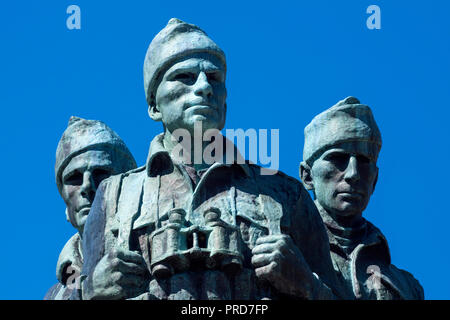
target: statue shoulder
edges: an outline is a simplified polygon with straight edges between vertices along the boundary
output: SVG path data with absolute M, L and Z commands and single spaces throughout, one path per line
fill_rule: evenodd
M 401 280 L 403 286 L 408 293 L 407 298 L 414 300 L 424 300 L 424 290 L 419 281 L 409 272 L 405 270 L 399 268 L 392 264 L 391 265 L 391 271 L 397 275 L 397 279 Z
M 291 194 L 299 195 L 304 187 L 301 182 L 297 179 L 288 175 L 281 171 L 277 170 L 271 170 L 260 166 L 255 164 L 250 163 L 248 166 L 253 175 L 254 179 L 263 186 L 267 186 L 285 193 L 287 192 Z
M 389 246 L 386 238 L 379 228 L 378 228 L 369 221 L 366 220 L 368 227 L 368 234 L 374 238 L 376 237 L 380 244 L 378 252 L 381 255 L 378 257 L 386 259 L 389 264 L 389 268 L 394 281 L 398 286 L 401 290 L 402 295 L 407 299 L 418 300 L 424 300 L 424 291 L 418 280 L 409 272 L 405 270 L 399 268 L 392 264 L 391 261 Z
M 298 180 L 280 171 L 273 171 L 271 175 L 263 174 L 268 172 L 266 171 L 262 171 L 260 166 L 252 164 L 248 165 L 254 177 L 255 183 L 258 187 L 259 193 L 269 195 L 275 200 L 282 205 L 284 214 L 283 224 L 292 226 L 301 222 L 306 228 L 307 221 L 314 220 L 321 222 L 321 220 L 317 219 L 318 215 L 317 210 L 311 198 L 301 182 Z
M 103 180 L 98 188 L 94 202 L 87 220 L 86 227 L 96 226 L 95 232 L 99 232 L 101 230 L 110 230 L 114 231 L 118 229 L 117 220 L 117 212 L 120 206 L 120 203 L 136 203 L 135 195 L 140 193 L 136 191 L 136 186 L 142 183 L 146 176 L 146 167 L 144 166 L 120 174 L 111 176 Z M 120 201 L 123 197 L 124 200 Z
M 116 198 L 119 196 L 124 180 L 131 181 L 137 179 L 141 179 L 145 174 L 146 170 L 146 166 L 142 166 L 137 168 L 136 168 L 126 172 L 111 176 L 103 180 L 99 185 L 97 193 L 101 195 L 102 197 L 107 199 Z
M 83 262 L 82 259 L 82 255 L 80 251 L 80 243 L 81 239 L 79 234 L 77 231 L 67 242 L 63 248 L 59 256 L 56 269 L 56 275 L 59 282 L 64 285 L 66 284 L 67 278 L 69 276 L 73 273 L 73 270 L 67 272 L 67 268 L 70 267 L 78 271 L 82 271 L 81 270 Z
M 145 165 L 140 167 L 139 167 L 128 171 L 122 174 L 124 176 L 129 176 L 137 174 L 141 174 L 145 173 L 147 167 Z
M 43 300 L 61 300 L 60 296 L 63 294 L 61 294 L 64 290 L 64 289 L 63 285 L 59 282 L 58 282 L 52 286 L 47 292 L 44 297 Z
M 118 175 L 113 175 L 105 179 L 101 182 L 100 186 L 102 185 L 105 186 L 103 187 L 116 185 L 121 183 L 121 182 L 124 178 L 128 178 L 132 179 L 140 176 L 146 172 L 146 166 L 142 166 L 128 171 L 124 173 L 116 174 Z

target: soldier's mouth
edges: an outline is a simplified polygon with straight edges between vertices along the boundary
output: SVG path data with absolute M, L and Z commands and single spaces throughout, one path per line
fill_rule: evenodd
M 343 198 L 352 199 L 356 200 L 357 198 L 358 200 L 358 201 L 363 198 L 364 198 L 364 194 L 363 194 L 360 192 L 349 192 L 345 191 L 347 192 L 338 192 L 337 194 Z
M 364 196 L 365 194 L 364 192 L 359 190 L 360 189 L 349 187 L 344 187 L 342 188 L 343 189 L 339 188 L 336 193 L 338 194 L 342 194 L 355 195 Z
M 83 215 L 87 215 L 89 212 L 91 208 L 91 205 L 87 205 L 83 206 L 79 211 L 79 214 Z
M 362 195 L 361 193 L 353 192 L 338 192 L 339 195 L 346 196 L 357 196 L 361 197 Z
M 217 108 L 215 106 L 207 104 L 197 104 L 187 108 L 196 111 L 201 111 L 199 112 L 205 111 L 209 112 L 213 111 L 217 111 Z
M 193 101 L 188 105 L 188 109 L 192 108 L 205 109 L 211 109 L 217 110 L 217 106 L 209 101 L 203 99 L 199 99 L 194 101 Z

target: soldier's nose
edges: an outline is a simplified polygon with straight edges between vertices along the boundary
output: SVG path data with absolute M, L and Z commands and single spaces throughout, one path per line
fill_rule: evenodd
M 95 195 L 95 183 L 92 175 L 89 171 L 85 171 L 83 175 L 83 183 L 81 187 L 81 195 L 86 198 L 92 201 Z
M 347 181 L 357 181 L 361 178 L 360 177 L 358 169 L 358 165 L 357 160 L 355 156 L 351 156 L 349 160 L 348 165 L 346 169 L 344 179 Z
M 194 91 L 195 94 L 198 95 L 205 97 L 210 97 L 212 94 L 212 87 L 208 80 L 207 76 L 204 72 L 200 72 L 197 79 L 196 83 L 193 85 L 195 86 Z

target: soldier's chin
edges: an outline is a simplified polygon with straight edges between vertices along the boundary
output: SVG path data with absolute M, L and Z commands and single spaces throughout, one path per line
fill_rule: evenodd
M 90 211 L 90 207 L 87 207 L 80 210 L 77 215 L 78 225 L 84 225 L 85 222 Z
M 343 217 L 349 217 L 354 216 L 358 214 L 363 211 L 362 210 L 361 205 L 358 203 L 353 202 L 349 202 L 343 201 L 345 202 L 340 203 L 339 208 L 340 209 L 336 210 L 339 215 Z
M 88 215 L 91 208 L 90 207 L 86 207 L 84 208 L 80 210 L 79 209 L 78 215 L 79 217 L 86 216 Z
M 82 216 L 84 217 L 80 217 L 80 219 L 78 219 L 77 223 L 77 227 L 76 227 L 79 231 L 81 233 L 83 232 L 84 228 L 85 225 L 87 220 L 87 216 Z
M 191 117 L 191 118 L 188 125 L 190 130 L 188 131 L 195 132 L 193 131 L 201 128 L 202 133 L 203 133 L 207 130 L 209 130 L 214 129 L 219 131 L 223 129 L 224 125 L 224 121 L 215 116 L 207 116 L 200 114 L 196 114 Z

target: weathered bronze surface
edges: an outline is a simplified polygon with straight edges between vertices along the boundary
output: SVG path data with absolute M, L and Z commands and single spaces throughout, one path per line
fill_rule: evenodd
M 136 168 L 135 160 L 126 146 L 117 134 L 101 121 L 83 119 L 76 117 L 71 117 L 67 128 L 59 141 L 56 153 L 55 174 L 56 182 L 59 191 L 66 204 L 66 219 L 77 229 L 77 233 L 72 236 L 61 251 L 58 261 L 56 271 L 58 281 L 47 293 L 44 299 L 51 300 L 67 300 L 79 283 L 79 277 L 83 262 L 83 255 L 81 251 L 81 240 L 85 223 L 98 186 L 102 180 L 110 176 Z
M 328 232 L 333 263 L 343 291 L 343 297 L 350 299 L 374 299 L 381 300 L 404 299 L 424 299 L 423 290 L 418 281 L 409 273 L 396 267 L 392 263 L 387 242 L 381 231 L 365 219 L 362 214 L 368 204 L 378 178 L 377 158 L 381 147 L 381 135 L 370 108 L 362 104 L 355 97 L 348 97 L 315 117 L 305 129 L 305 143 L 303 161 L 300 167 L 301 177 L 306 188 L 313 190 L 315 201 Z
M 223 51 L 198 27 L 172 18 L 168 24 L 153 40 L 148 49 L 144 64 L 144 81 L 150 118 L 163 123 L 164 131 L 152 140 L 146 166 L 104 180 L 99 188 L 85 227 L 83 239 L 84 260 L 81 289 L 72 295 L 72 299 L 254 299 L 273 298 L 330 299 L 339 298 L 340 291 L 330 257 L 326 232 L 317 209 L 300 182 L 279 172 L 271 175 L 263 175 L 260 167 L 253 164 L 219 161 L 212 164 L 187 161 L 172 152 L 179 141 L 173 137 L 176 130 L 183 129 L 193 135 L 197 124 L 201 122 L 202 133 L 209 129 L 221 130 L 225 124 L 226 106 L 226 60 Z M 195 141 L 191 142 L 192 150 L 184 150 L 189 156 L 194 154 Z M 227 148 L 236 148 L 225 143 Z

